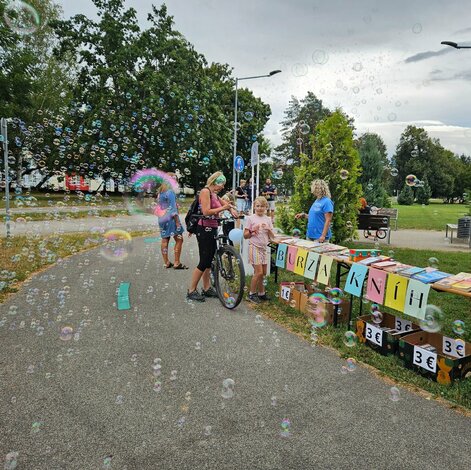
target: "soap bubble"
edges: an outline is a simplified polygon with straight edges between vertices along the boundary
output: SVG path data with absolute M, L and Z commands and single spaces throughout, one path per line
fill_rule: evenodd
M 235 228 L 229 231 L 228 238 L 234 243 L 239 243 L 241 240 L 243 236 L 243 232 L 242 230 L 238 228 Z
M 112 468 L 112 456 L 110 455 L 106 457 L 105 456 L 103 463 L 103 467 L 104 469 L 108 469 Z
M 424 319 L 420 321 L 420 327 L 425 331 L 434 333 L 440 331 L 442 325 L 443 317 L 443 313 L 439 307 L 432 305 L 427 305 L 424 317 Z
M 391 387 L 390 389 L 390 393 L 389 398 L 391 401 L 396 402 L 400 400 L 400 390 L 396 387 Z
M 309 295 L 306 307 L 307 312 L 311 318 L 309 320 L 312 326 L 316 328 L 320 328 L 326 325 L 327 321 L 326 316 L 326 305 L 328 301 L 325 295 L 321 293 L 314 293 Z
M 422 31 L 422 25 L 419 23 L 415 23 L 412 28 L 412 32 L 415 34 L 420 34 Z
M 372 206 L 370 209 L 370 214 L 373 215 L 377 215 L 378 211 L 378 208 L 376 206 Z
M 289 437 L 290 435 L 290 431 L 291 423 L 289 419 L 288 418 L 284 418 L 281 423 L 281 430 L 280 435 L 283 437 Z
M 343 293 L 342 289 L 338 288 L 339 287 L 334 287 L 328 291 L 328 298 L 331 304 L 338 305 L 343 302 L 342 301 Z
M 310 126 L 306 123 L 303 124 L 299 126 L 299 130 L 301 134 L 305 135 L 309 134 L 310 130 Z
M 455 340 L 455 348 L 457 353 L 460 357 L 464 357 L 465 354 L 466 344 L 464 340 L 460 338 L 459 338 Z
M 233 379 L 228 378 L 223 381 L 222 387 L 222 391 L 221 396 L 226 399 L 231 399 L 234 395 L 234 391 L 235 383 Z
M 312 55 L 312 59 L 314 63 L 320 65 L 324 65 L 328 62 L 329 58 L 328 53 L 323 50 L 315 50 L 314 51 Z
M 344 335 L 344 344 L 348 347 L 352 347 L 356 345 L 358 340 L 357 336 L 356 335 L 353 331 L 347 331 Z
M 358 72 L 362 70 L 363 69 L 363 65 L 359 62 L 355 63 L 354 63 L 353 67 L 352 67 L 354 71 Z
M 460 320 L 455 320 L 453 323 L 452 328 L 454 333 L 458 335 L 463 335 L 465 331 L 465 325 L 464 321 Z
M 7 470 L 15 470 L 17 467 L 17 461 L 19 453 L 17 452 L 10 452 L 6 454 L 5 458 L 4 469 Z
M 428 263 L 430 267 L 434 268 L 438 268 L 439 262 L 437 258 L 435 257 L 431 257 L 428 259 Z
M 64 341 L 68 341 L 72 339 L 73 337 L 73 328 L 68 326 L 66 326 L 62 328 L 60 332 L 60 339 Z
M 383 314 L 378 310 L 373 311 L 373 309 L 371 314 L 373 322 L 373 323 L 377 324 L 381 324 L 383 320 Z
M 101 248 L 100 253 L 104 258 L 110 261 L 121 261 L 127 258 L 131 252 L 132 244 L 132 237 L 127 231 L 119 229 L 113 229 L 106 232 L 103 236 L 104 244 Z
M 353 372 L 356 368 L 357 367 L 357 363 L 355 359 L 353 358 L 347 358 L 346 362 L 347 366 L 348 373 L 349 372 Z
M 300 77 L 306 75 L 308 72 L 308 67 L 306 64 L 302 63 L 295 63 L 292 67 L 292 72 L 295 77 Z
M 296 228 L 292 230 L 292 236 L 297 238 L 298 237 L 301 235 L 301 231 L 298 229 Z
M 349 174 L 348 170 L 345 169 L 341 169 L 340 172 L 340 177 L 342 180 L 346 180 L 348 178 Z
M 254 113 L 250 111 L 248 111 L 244 113 L 244 119 L 249 122 L 250 121 L 253 119 L 254 115 Z
M 34 33 L 40 27 L 40 16 L 34 7 L 23 1 L 19 0 L 13 0 L 15 1 L 10 1 L 6 4 L 3 17 L 6 24 L 12 31 L 20 35 L 26 35 Z
M 398 171 L 397 168 L 391 168 L 390 171 L 391 176 L 396 177 L 398 175 Z
M 418 180 L 416 176 L 412 174 L 410 174 L 406 176 L 405 183 L 410 187 L 411 187 L 415 186 Z

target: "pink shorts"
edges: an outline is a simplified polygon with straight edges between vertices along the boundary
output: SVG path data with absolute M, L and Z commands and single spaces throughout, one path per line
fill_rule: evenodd
M 248 259 L 250 264 L 253 265 L 265 265 L 268 263 L 267 256 L 267 251 L 266 247 L 261 248 L 256 246 L 249 243 L 248 250 Z

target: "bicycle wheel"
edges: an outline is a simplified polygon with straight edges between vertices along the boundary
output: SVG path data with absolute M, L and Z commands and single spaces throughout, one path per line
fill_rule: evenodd
M 376 235 L 378 239 L 382 239 L 386 238 L 387 232 L 386 234 L 386 230 L 380 229 L 376 231 Z
M 218 250 L 215 257 L 216 266 L 214 272 L 214 277 L 216 289 L 220 300 L 224 307 L 230 309 L 234 309 L 241 302 L 243 295 L 243 291 L 245 284 L 245 272 L 242 259 L 237 251 L 232 246 L 226 245 L 222 245 Z

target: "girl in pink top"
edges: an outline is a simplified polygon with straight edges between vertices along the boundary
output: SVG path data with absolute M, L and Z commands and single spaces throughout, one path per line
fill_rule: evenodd
M 254 269 L 254 274 L 251 281 L 249 296 L 249 300 L 255 303 L 259 303 L 264 300 L 270 300 L 266 294 L 263 280 L 266 275 L 268 259 L 267 254 L 267 247 L 269 240 L 274 238 L 272 219 L 266 215 L 268 207 L 268 203 L 265 197 L 259 196 L 254 201 L 254 214 L 246 218 L 246 222 L 244 232 L 244 238 L 249 240 L 248 255 L 249 261 L 252 265 Z

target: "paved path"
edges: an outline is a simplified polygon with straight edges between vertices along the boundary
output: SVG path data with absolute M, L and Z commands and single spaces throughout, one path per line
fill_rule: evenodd
M 141 215 L 108 217 L 89 217 L 80 219 L 19 222 L 11 222 L 11 232 L 12 236 L 30 233 L 38 233 L 47 234 L 54 233 L 85 232 L 98 229 L 121 228 L 129 230 L 143 230 L 156 227 L 157 221 L 156 216 L 142 214 Z M 456 243 L 450 244 L 448 239 L 445 239 L 444 232 L 413 230 L 400 230 L 391 232 L 391 247 L 395 246 L 404 248 L 425 249 L 448 251 L 471 251 L 467 243 Z M 364 244 L 375 243 L 371 238 L 365 239 L 362 231 L 358 231 L 358 240 Z M 378 240 L 380 246 L 388 246 L 386 240 Z M 2 237 L 6 234 L 4 225 L 2 231 Z
M 330 350 L 308 344 L 267 319 L 261 325 L 254 312 L 244 305 L 229 313 L 214 298 L 203 304 L 188 304 L 184 298 L 191 271 L 164 270 L 158 254 L 158 244 L 136 238 L 131 254 L 123 262 L 110 262 L 93 250 L 68 259 L 33 278 L 17 295 L 0 306 L 0 460 L 9 452 L 18 452 L 18 469 L 87 470 L 106 468 L 134 470 L 175 469 L 271 469 L 425 469 L 439 468 L 466 469 L 470 468 L 471 420 L 456 412 L 401 389 L 401 399 L 395 403 L 389 399 L 389 387 L 362 366 L 343 376 L 340 368 L 346 363 Z M 120 282 L 130 282 L 130 311 L 117 311 L 115 293 Z M 185 246 L 184 263 L 196 265 L 196 244 L 192 239 Z M 230 378 L 236 382 L 234 398 L 226 399 L 221 396 L 223 380 Z M 283 419 L 290 419 L 289 437 L 281 437 Z M 62 327 L 72 326 L 74 335 L 59 339 Z M 162 374 L 154 376 L 154 359 L 161 358 Z M 111 465 L 104 460 L 111 455 Z
M 446 233 L 438 231 L 416 230 L 398 230 L 391 232 L 391 247 L 397 246 L 395 247 L 418 249 L 424 249 L 448 251 L 471 251 L 468 240 L 465 241 L 461 240 L 457 244 L 455 237 L 452 245 L 449 239 L 444 237 Z M 367 240 L 363 235 L 363 231 L 358 231 L 358 240 L 367 244 L 376 242 L 370 236 Z M 387 237 L 385 240 L 378 240 L 381 247 L 387 247 Z

